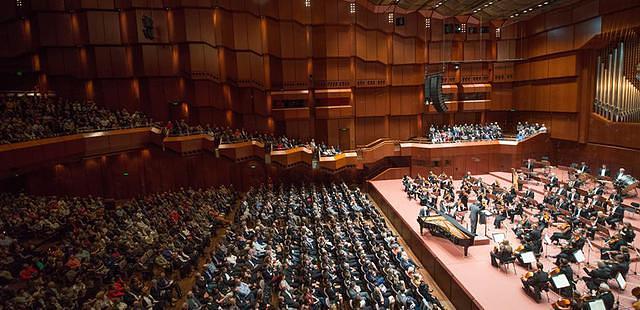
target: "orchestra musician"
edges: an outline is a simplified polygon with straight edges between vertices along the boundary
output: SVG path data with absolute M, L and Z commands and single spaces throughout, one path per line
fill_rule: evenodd
M 572 235 L 572 225 L 569 223 L 559 223 L 558 226 L 559 231 L 553 233 L 550 239 L 554 244 L 559 242 L 560 239 L 566 240 L 570 240 Z
M 624 168 L 620 168 L 615 178 L 613 179 L 617 182 L 622 180 L 622 179 L 625 175 L 625 170 Z
M 580 199 L 580 194 L 577 192 L 575 187 L 570 189 L 572 190 L 571 191 L 568 196 L 569 201 L 576 201 Z
M 567 188 L 564 186 L 555 185 L 557 186 L 557 188 L 555 194 L 558 196 L 562 196 L 566 197 L 568 192 Z
M 530 188 L 526 187 L 525 189 L 524 196 L 526 198 L 534 199 L 535 198 L 535 194 Z
M 495 211 L 496 215 L 494 219 L 494 226 L 496 229 L 500 229 L 502 221 L 504 221 L 508 216 L 508 208 L 504 205 L 502 201 L 498 201 L 495 205 Z
M 499 267 L 499 263 L 501 263 L 510 259 L 513 257 L 513 250 L 511 246 L 509 240 L 505 239 L 496 247 L 490 252 L 491 262 L 492 266 Z
M 624 218 L 624 208 L 625 207 L 621 206 L 620 202 L 615 202 L 614 207 L 613 207 L 605 221 L 608 224 L 613 228 L 615 228 L 617 223 L 622 222 Z
M 535 166 L 534 163 L 533 159 L 528 159 L 527 162 L 526 166 L 527 170 L 530 170 L 528 171 L 533 172 Z
M 609 177 L 611 176 L 611 172 L 610 171 L 604 163 L 598 171 L 598 177 Z
M 590 218 L 591 224 L 587 226 L 587 237 L 593 240 L 595 239 L 595 235 L 598 229 L 598 225 L 603 225 L 607 222 L 605 222 L 605 217 L 606 219 L 604 212 L 600 211 L 597 211 L 596 216 L 593 216 Z
M 605 187 L 601 184 L 598 184 L 598 185 L 589 191 L 585 197 L 585 199 L 594 197 L 595 196 L 601 196 L 605 193 L 604 188 Z
M 589 173 L 590 171 L 590 169 L 588 165 L 583 161 L 580 165 L 578 169 L 577 169 L 579 173 Z
M 633 244 L 636 235 L 631 223 L 625 223 L 620 233 L 623 239 L 629 244 Z
M 554 188 L 559 186 L 559 180 L 555 173 L 551 173 L 550 180 L 549 178 L 549 183 L 544 186 L 545 190 L 549 190 L 548 191 Z
M 621 253 L 621 247 L 627 245 L 627 243 L 622 237 L 621 233 L 615 233 L 612 237 L 608 239 L 600 250 L 601 254 L 601 259 L 609 259 L 614 256 L 610 255 L 616 253 Z
M 532 295 L 534 299 L 538 302 L 542 299 L 541 292 L 547 289 L 548 285 L 549 277 L 548 273 L 544 271 L 542 263 L 537 263 L 536 268 L 534 272 L 527 272 L 522 278 L 521 276 L 521 281 L 525 290 L 528 294 Z
M 610 278 L 611 274 L 611 268 L 603 261 L 598 261 L 597 268 L 590 271 L 584 267 L 584 269 L 587 275 L 582 278 L 587 286 L 589 290 L 597 290 L 601 284 L 606 282 Z
M 549 271 L 549 277 L 552 278 L 560 274 L 564 274 L 571 286 L 560 289 L 556 288 L 553 281 L 549 281 L 551 282 L 553 290 L 559 292 L 560 295 L 566 297 L 572 297 L 572 293 L 575 288 L 575 284 L 573 276 L 574 272 L 569 263 L 566 259 L 560 259 L 556 267 Z
M 582 250 L 586 242 L 585 238 L 582 235 L 582 229 L 576 229 L 573 231 L 573 235 L 568 244 L 561 246 L 561 250 L 559 254 L 555 256 L 556 260 L 556 264 L 563 258 L 573 263 L 577 261 L 573 254 L 578 250 Z
M 601 283 L 598 289 L 597 298 L 602 300 L 605 306 L 605 309 L 609 310 L 610 309 L 614 309 L 615 299 L 607 283 Z

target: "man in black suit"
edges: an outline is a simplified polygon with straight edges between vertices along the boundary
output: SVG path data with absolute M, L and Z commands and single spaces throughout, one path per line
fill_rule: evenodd
M 624 168 L 620 168 L 614 179 L 616 181 L 618 181 L 622 179 L 622 178 L 625 174 L 625 170 Z
M 588 165 L 583 161 L 579 167 L 578 170 L 578 172 L 583 173 L 589 173 L 590 171 L 590 169 Z
M 578 200 L 580 199 L 580 195 L 576 190 L 576 188 L 572 188 L 571 191 L 568 196 L 569 201 L 573 202 Z
M 615 300 L 614 296 L 610 290 L 609 286 L 605 283 L 601 283 L 598 290 L 598 295 L 597 293 L 598 298 L 602 300 L 606 309 L 614 309 L 615 301 Z
M 534 163 L 532 159 L 528 159 L 527 161 L 526 168 L 531 172 L 533 171 L 534 167 Z
M 560 186 L 559 185 L 559 180 L 555 173 L 552 173 L 550 177 L 549 183 L 545 185 L 545 189 L 547 190 L 551 190 L 552 188 Z
M 533 199 L 535 198 L 535 194 L 531 189 L 527 187 L 528 188 L 525 188 L 524 196 L 525 198 L 529 198 Z
M 609 177 L 611 176 L 611 172 L 610 171 L 604 163 L 598 171 L 598 177 Z
M 543 270 L 543 266 L 541 263 L 537 263 L 537 267 L 535 271 L 532 276 L 526 279 L 522 278 L 521 280 L 524 288 L 527 292 L 527 293 L 531 295 L 535 298 L 536 302 L 540 301 L 542 297 L 541 294 L 542 290 L 546 289 L 547 283 L 549 279 L 548 273 Z
M 475 203 L 471 205 L 469 209 L 470 215 L 469 220 L 470 218 L 471 232 L 476 235 L 477 223 L 478 225 L 479 214 L 483 209 L 483 208 L 480 204 L 476 203 Z
M 617 222 L 622 222 L 624 217 L 624 208 L 618 201 L 614 206 L 610 213 L 610 214 L 606 219 L 607 224 L 612 225 L 610 226 L 615 228 Z
M 556 190 L 556 195 L 561 196 L 565 196 L 566 198 L 567 194 L 567 189 L 564 187 L 558 187 L 557 192 Z
M 610 267 L 606 265 L 603 261 L 598 261 L 598 268 L 593 270 L 589 271 L 585 268 L 585 272 L 586 272 L 588 276 L 583 277 L 583 279 L 590 290 L 596 290 L 599 288 L 600 284 L 605 282 L 609 279 L 611 275 L 611 271 Z

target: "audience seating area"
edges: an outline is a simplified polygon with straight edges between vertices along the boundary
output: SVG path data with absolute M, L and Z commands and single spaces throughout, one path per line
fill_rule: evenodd
M 268 305 L 279 305 L 281 309 L 334 309 L 349 305 L 352 309 L 367 308 L 385 309 L 394 307 L 408 309 L 440 308 L 438 300 L 431 295 L 429 287 L 422 279 L 415 266 L 384 221 L 365 195 L 357 189 L 350 189 L 344 184 L 326 186 L 306 185 L 289 187 L 281 186 L 274 188 L 265 186 L 250 190 L 237 213 L 235 221 L 223 244 L 217 250 L 189 293 L 187 303 L 190 309 L 197 309 L 203 306 L 211 309 L 239 307 L 243 309 L 266 309 Z
M 258 133 L 260 132 L 249 133 L 243 129 L 237 129 L 218 127 L 213 128 L 208 124 L 204 126 L 190 126 L 183 120 L 173 121 L 169 121 L 162 129 L 166 136 L 185 136 L 201 134 L 205 134 L 211 136 L 220 144 L 230 144 L 251 141 L 255 141 L 263 143 L 267 149 L 275 151 L 288 150 L 297 147 L 306 147 L 313 150 L 321 156 L 334 156 L 343 152 L 338 146 L 329 146 L 323 143 L 317 144 L 314 139 L 305 142 L 297 139 L 284 136 L 278 136 L 268 133 Z
M 547 132 L 547 128 L 546 128 L 545 124 L 541 124 L 541 125 L 537 123 L 533 124 L 529 124 L 528 122 L 523 122 L 525 123 L 518 122 L 516 129 L 517 133 L 516 134 L 516 140 L 520 141 L 525 139 L 530 136 L 534 135 L 538 133 L 543 133 Z
M 183 190 L 158 194 L 115 204 L 99 198 L 34 197 L 26 195 L 0 194 L 1 215 L 0 264 L 1 306 L 7 309 L 38 308 L 79 309 L 112 309 L 122 303 L 137 309 L 163 308 L 182 296 L 173 278 L 189 275 L 218 228 L 226 224 L 225 218 L 237 196 L 232 188 L 221 187 L 203 190 Z
M 0 99 L 0 144 L 6 144 L 65 135 L 87 132 L 142 127 L 146 127 L 151 124 L 151 120 L 141 112 L 130 113 L 124 109 L 119 111 L 110 111 L 99 107 L 94 103 L 69 100 L 55 97 L 21 96 L 11 96 Z
M 469 124 L 448 126 L 438 127 L 431 125 L 427 134 L 428 137 L 432 143 L 441 143 L 464 142 L 472 141 L 495 140 L 501 139 L 503 135 L 501 127 L 496 123 L 483 124 Z

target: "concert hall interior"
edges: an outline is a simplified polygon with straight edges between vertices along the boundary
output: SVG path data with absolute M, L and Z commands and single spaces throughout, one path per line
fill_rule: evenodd
M 421 309 L 640 309 L 640 147 L 640 0 L 5 0 L 0 2 L 0 309 Z

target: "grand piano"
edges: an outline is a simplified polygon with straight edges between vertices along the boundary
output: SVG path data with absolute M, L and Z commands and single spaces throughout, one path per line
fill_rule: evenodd
M 469 231 L 453 218 L 446 214 L 438 212 L 438 215 L 433 215 L 421 217 L 418 217 L 418 222 L 420 225 L 420 233 L 423 234 L 423 229 L 426 228 L 435 236 L 448 239 L 455 244 L 464 247 L 464 256 L 467 256 L 468 251 L 468 247 L 474 244 L 475 235 Z

